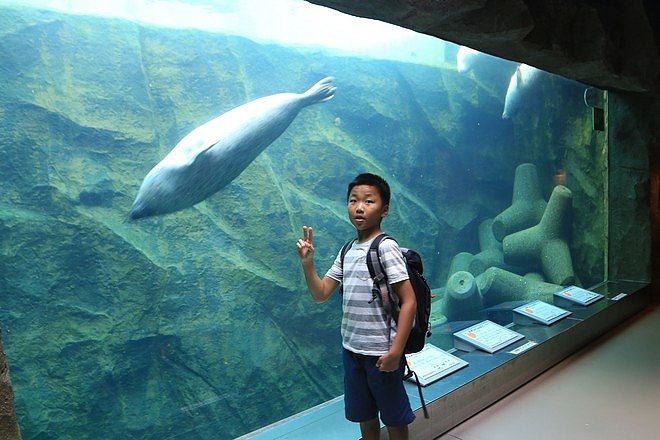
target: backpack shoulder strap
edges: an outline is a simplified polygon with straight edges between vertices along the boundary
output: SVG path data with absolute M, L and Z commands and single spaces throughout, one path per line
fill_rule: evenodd
M 343 271 L 343 265 L 345 256 L 348 251 L 352 245 L 356 240 L 357 239 L 353 239 L 348 241 L 342 246 L 340 253 L 340 262 L 342 269 L 342 273 Z M 339 293 L 343 295 L 343 282 L 340 287 Z
M 345 243 L 342 247 L 340 253 L 340 263 L 343 269 L 343 267 L 344 257 L 350 248 L 352 244 L 357 240 L 353 239 Z
M 380 258 L 379 249 L 380 243 L 385 239 L 394 239 L 383 232 L 373 240 L 368 252 L 366 260 L 369 271 L 374 284 L 373 287 L 373 293 L 380 297 L 386 312 L 391 316 L 392 301 L 386 274 Z

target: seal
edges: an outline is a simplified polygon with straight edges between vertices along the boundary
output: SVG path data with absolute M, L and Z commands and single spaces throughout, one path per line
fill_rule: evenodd
M 527 98 L 533 90 L 543 73 L 543 71 L 526 64 L 519 64 L 510 79 L 509 85 L 506 93 L 504 107 L 502 115 L 502 119 L 509 119 L 519 111 Z
M 279 93 L 254 100 L 235 108 L 196 128 L 184 137 L 144 178 L 130 212 L 130 219 L 136 219 L 175 212 L 192 206 L 204 200 L 230 183 L 268 146 L 284 132 L 302 109 L 310 105 L 327 101 L 333 98 L 336 87 L 332 86 L 333 77 L 325 77 L 303 93 Z
M 476 50 L 466 46 L 460 46 L 457 52 L 456 61 L 456 65 L 458 73 L 466 73 L 471 70 L 478 61 L 478 58 L 484 54 Z

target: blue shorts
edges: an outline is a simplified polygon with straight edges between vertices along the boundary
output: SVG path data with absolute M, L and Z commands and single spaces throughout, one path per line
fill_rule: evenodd
M 403 384 L 405 361 L 402 356 L 400 368 L 393 372 L 380 372 L 376 366 L 377 357 L 356 354 L 344 349 L 343 354 L 343 359 L 345 374 L 344 381 L 345 393 L 344 397 L 346 418 L 353 422 L 365 422 L 377 418 L 380 412 L 381 420 L 385 426 L 396 427 L 406 426 L 414 421 L 415 417 Z

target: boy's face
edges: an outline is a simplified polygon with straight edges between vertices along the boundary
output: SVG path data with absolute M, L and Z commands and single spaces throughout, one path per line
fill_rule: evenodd
M 357 185 L 351 189 L 348 199 L 348 213 L 350 221 L 358 231 L 368 232 L 373 229 L 379 230 L 381 221 L 388 213 L 389 206 L 383 204 L 380 193 L 377 187 L 369 185 Z

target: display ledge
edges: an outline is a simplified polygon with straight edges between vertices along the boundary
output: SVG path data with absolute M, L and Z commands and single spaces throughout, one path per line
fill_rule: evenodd
M 424 418 L 416 386 L 407 382 L 406 388 L 417 419 L 410 427 L 411 438 L 435 438 L 471 417 L 551 367 L 648 305 L 653 298 L 649 284 L 632 281 L 606 282 L 589 290 L 601 294 L 604 298 L 588 306 L 562 304 L 562 308 L 570 311 L 571 315 L 550 325 L 536 324 L 519 325 L 513 323 L 513 309 L 520 306 L 521 302 L 506 303 L 486 311 L 488 319 L 524 335 L 523 339 L 491 354 L 478 350 L 467 352 L 453 349 L 453 334 L 474 324 L 479 321 L 454 322 L 437 326 L 429 342 L 468 362 L 468 366 L 423 388 L 423 392 L 430 418 Z M 311 438 L 332 439 L 360 438 L 358 425 L 344 419 L 343 395 L 332 400 L 246 435 L 239 438 L 264 440 L 275 439 L 307 439 Z

